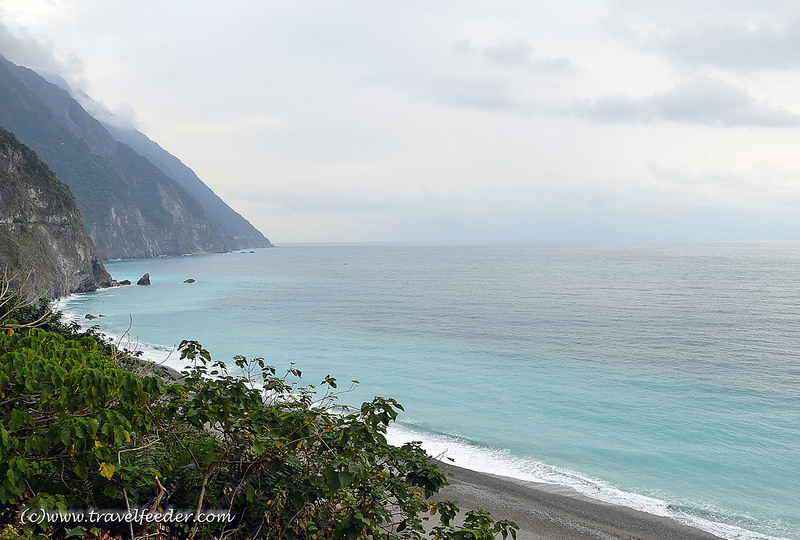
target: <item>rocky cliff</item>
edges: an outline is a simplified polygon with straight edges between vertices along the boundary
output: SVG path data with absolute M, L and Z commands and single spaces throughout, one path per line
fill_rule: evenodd
M 156 166 L 166 175 L 180 185 L 202 206 L 213 229 L 223 241 L 228 249 L 237 249 L 259 247 L 272 247 L 270 241 L 244 218 L 230 207 L 197 177 L 195 173 L 177 158 L 166 151 L 139 131 L 132 128 L 122 128 L 104 123 L 103 125 L 116 140 L 127 145 L 146 158 Z
M 25 144 L 32 148 L 71 189 L 80 209 L 86 229 L 103 259 L 155 257 L 193 253 L 220 252 L 242 247 L 251 242 L 252 247 L 270 244 L 262 235 L 258 234 L 266 244 L 245 240 L 243 244 L 225 240 L 231 235 L 226 231 L 220 230 L 210 221 L 202 204 L 186 190 L 150 161 L 127 145 L 119 142 L 63 89 L 50 83 L 29 69 L 15 65 L 0 57 L 0 124 L 11 131 Z
M 111 285 L 111 281 L 91 240 L 86 234 L 81 223 L 81 216 L 72 193 L 30 149 L 23 145 L 9 132 L 0 127 L 0 266 L 30 297 L 41 296 L 56 298 L 74 292 L 84 292 Z

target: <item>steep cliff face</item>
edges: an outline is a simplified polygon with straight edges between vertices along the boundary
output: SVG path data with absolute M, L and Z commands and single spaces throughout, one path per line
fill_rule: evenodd
M 35 153 L 23 145 L 9 132 L 0 127 L 0 266 L 31 296 L 44 296 L 55 298 L 71 293 L 89 291 L 110 285 L 111 281 L 91 240 L 85 233 L 75 200 L 67 186 L 56 178 L 46 165 L 39 160 Z
M 178 159 L 163 149 L 156 143 L 140 132 L 132 128 L 122 128 L 104 123 L 102 124 L 116 140 L 129 146 L 156 166 L 165 174 L 186 190 L 204 209 L 207 217 L 217 235 L 222 239 L 228 249 L 235 249 L 259 247 L 273 247 L 270 241 L 243 217 L 232 209 L 227 204 L 199 179 L 195 173 Z
M 71 188 L 80 209 L 86 229 L 103 259 L 136 258 L 193 253 L 221 252 L 231 249 L 214 229 L 202 205 L 177 183 L 168 177 L 155 165 L 126 145 L 116 141 L 104 127 L 87 113 L 66 91 L 46 81 L 31 70 L 15 65 L 0 57 L 0 124 L 16 134 L 20 140 L 38 153 L 41 159 Z

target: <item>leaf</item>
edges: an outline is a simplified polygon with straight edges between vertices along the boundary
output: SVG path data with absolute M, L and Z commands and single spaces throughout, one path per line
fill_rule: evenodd
M 338 480 L 341 487 L 347 487 L 353 480 L 353 475 L 348 472 L 338 472 Z
M 74 528 L 66 530 L 65 538 L 78 537 L 84 537 L 86 534 L 86 530 L 83 526 L 79 526 Z
M 110 480 L 111 480 L 115 470 L 115 464 L 109 464 L 104 462 L 99 466 L 99 471 L 100 475 Z
M 324 474 L 326 485 L 331 493 L 336 492 L 341 486 L 340 480 L 338 475 L 336 471 L 326 470 Z
M 88 468 L 86 464 L 82 463 L 77 463 L 75 466 L 75 472 L 78 477 L 83 480 L 87 479 L 88 475 Z

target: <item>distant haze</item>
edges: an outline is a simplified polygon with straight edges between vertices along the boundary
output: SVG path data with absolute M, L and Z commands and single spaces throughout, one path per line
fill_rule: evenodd
M 275 242 L 318 241 L 574 241 L 800 240 L 800 3 L 758 0 L 642 2 L 633 0 L 376 2 L 326 1 L 295 2 L 163 0 L 0 0 L 0 53 L 13 62 L 62 78 L 103 107 L 102 120 L 135 126 L 194 170 L 217 194 Z

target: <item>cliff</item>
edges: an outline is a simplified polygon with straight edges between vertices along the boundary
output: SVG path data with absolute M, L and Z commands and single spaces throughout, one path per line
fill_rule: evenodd
M 153 257 L 194 253 L 220 252 L 241 247 L 257 247 L 271 244 L 259 233 L 261 240 L 231 242 L 229 233 L 212 224 L 203 205 L 185 189 L 145 157 L 114 138 L 103 125 L 91 116 L 63 89 L 50 83 L 29 69 L 15 65 L 0 57 L 0 124 L 11 131 L 25 144 L 32 148 L 71 189 L 80 209 L 86 230 L 104 259 Z
M 222 199 L 200 180 L 194 172 L 182 162 L 139 131 L 132 128 L 123 128 L 104 123 L 102 124 L 116 140 L 129 146 L 156 166 L 166 175 L 180 185 L 202 206 L 213 229 L 223 241 L 228 249 L 237 249 L 259 247 L 273 247 L 269 240 L 244 218 L 227 205 Z
M 81 216 L 72 193 L 30 149 L 23 145 L 9 132 L 0 127 L 0 268 L 17 282 L 29 296 L 46 296 L 52 299 L 71 293 L 89 291 L 110 285 L 111 281 L 91 240 L 86 234 L 81 223 Z

